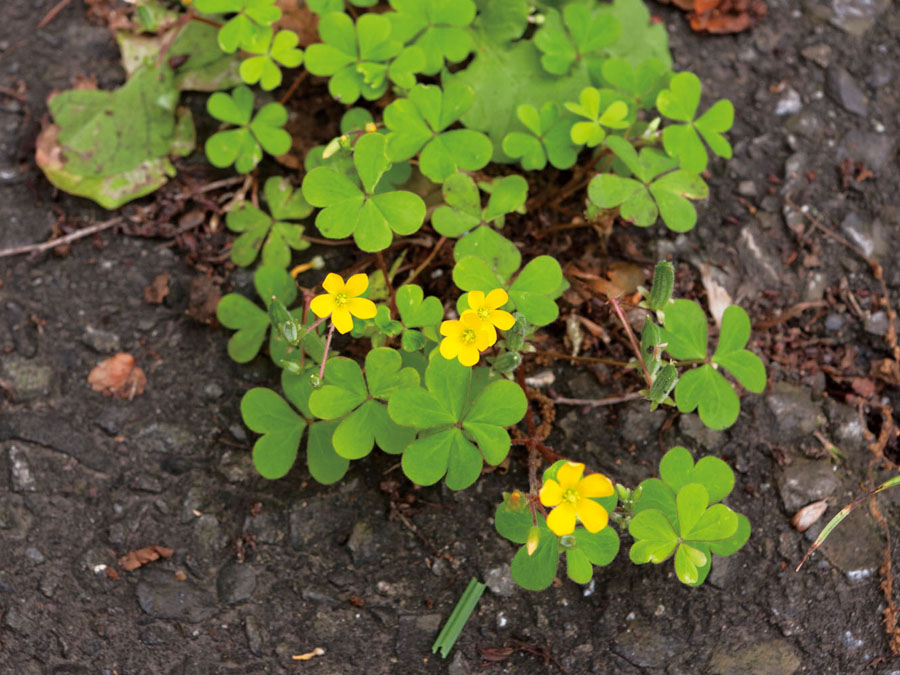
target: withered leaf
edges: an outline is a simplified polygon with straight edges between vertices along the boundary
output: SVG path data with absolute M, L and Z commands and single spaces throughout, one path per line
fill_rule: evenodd
M 152 283 L 144 289 L 144 299 L 149 304 L 161 304 L 165 298 L 169 293 L 169 289 L 168 285 L 169 277 L 167 272 L 163 272 L 155 277 Z
M 118 562 L 119 566 L 126 571 L 132 571 L 150 562 L 163 558 L 170 558 L 173 554 L 173 550 L 162 546 L 152 545 L 129 552 L 118 558 Z
M 132 400 L 136 396 L 144 392 L 147 380 L 143 370 L 135 365 L 135 360 L 133 356 L 127 353 L 118 353 L 112 357 L 100 362 L 89 374 L 88 381 L 94 391 L 100 391 L 105 395 L 109 395 L 128 400 Z

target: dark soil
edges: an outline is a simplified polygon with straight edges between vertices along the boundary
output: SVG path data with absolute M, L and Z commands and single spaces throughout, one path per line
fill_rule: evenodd
M 880 579 L 884 532 L 862 508 L 798 574 L 793 570 L 821 524 L 801 535 L 789 518 L 806 503 L 830 497 L 829 517 L 860 491 L 872 457 L 854 404 L 853 377 L 866 378 L 873 363 L 890 356 L 879 284 L 860 255 L 812 225 L 794 205 L 882 263 L 893 308 L 900 299 L 900 268 L 893 264 L 900 245 L 900 175 L 895 139 L 900 129 L 900 15 L 894 2 L 769 2 L 769 17 L 751 32 L 729 37 L 696 36 L 675 9 L 653 5 L 669 28 L 677 66 L 700 74 L 709 101 L 728 96 L 736 105 L 735 159 L 711 166 L 711 193 L 694 231 L 680 238 L 662 231 L 627 232 L 643 257 L 673 256 L 684 290 L 700 291 L 699 270 L 705 263 L 759 326 L 751 343 L 770 368 L 771 385 L 763 396 L 744 395 L 739 423 L 724 433 L 705 431 L 694 416 L 676 417 L 638 403 L 590 411 L 559 406 L 549 446 L 632 485 L 653 473 L 663 450 L 677 443 L 727 459 L 738 475 L 730 506 L 748 515 L 755 529 L 747 546 L 732 558 L 717 561 L 705 586 L 690 590 L 676 581 L 671 564 L 637 567 L 627 562 L 627 536 L 618 559 L 584 588 L 566 580 L 538 595 L 516 588 L 507 577 L 514 546 L 495 535 L 490 518 L 504 488 L 528 485 L 524 463 L 515 455 L 507 475 L 490 474 L 462 494 L 436 487 L 415 491 L 385 455 L 357 462 L 341 485 L 325 488 L 311 481 L 301 461 L 286 479 L 271 483 L 256 476 L 249 461 L 252 436 L 242 426 L 237 403 L 247 387 L 277 383 L 266 359 L 239 367 L 225 356 L 226 331 L 203 325 L 185 314 L 191 281 L 199 274 L 169 242 L 110 233 L 74 244 L 68 254 L 0 259 L 0 613 L 0 673 L 366 673 L 477 672 L 484 656 L 498 657 L 486 672 L 651 673 L 892 673 L 900 670 L 884 633 Z M 54 224 L 101 221 L 109 214 L 52 190 L 29 159 L 49 91 L 69 87 L 72 75 L 95 74 L 104 88 L 121 82 L 117 51 L 106 28 L 87 24 L 84 4 L 75 0 L 44 30 L 35 26 L 57 0 L 1 3 L 0 21 L 0 248 L 47 240 Z M 88 371 L 116 351 L 131 352 L 148 375 L 147 391 L 130 402 L 107 398 L 87 386 Z M 473 575 L 490 585 L 447 662 L 429 652 L 440 626 Z M 589 370 L 557 364 L 551 366 L 560 396 L 597 397 L 614 393 Z M 169 546 L 175 555 L 110 579 L 118 555 L 149 545 Z M 877 379 L 863 418 L 876 434 L 882 425 L 878 404 L 898 402 L 897 388 Z M 859 37 L 838 27 L 845 7 L 884 10 Z M 143 289 L 165 270 L 172 289 L 162 305 L 146 304 Z M 889 491 L 879 501 L 896 543 L 899 499 Z M 814 433 L 838 445 L 847 460 L 834 470 Z M 406 504 L 409 526 L 390 515 L 392 504 Z M 305 662 L 291 659 L 318 648 L 325 653 Z M 806 301 L 789 320 L 774 321 L 781 313 Z M 22 100 L 6 94 L 24 83 Z M 876 468 L 876 482 L 891 474 Z

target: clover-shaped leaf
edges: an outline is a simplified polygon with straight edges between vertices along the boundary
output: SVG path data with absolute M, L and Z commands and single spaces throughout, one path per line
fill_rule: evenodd
M 546 101 L 539 111 L 533 106 L 528 104 L 519 105 L 516 110 L 516 116 L 528 132 L 512 131 L 504 137 L 502 145 L 503 151 L 512 158 L 518 158 L 523 168 L 527 170 L 542 170 L 548 162 L 557 169 L 567 169 L 573 166 L 577 158 L 577 147 L 572 142 L 570 135 L 573 119 L 570 115 L 561 114 L 559 106 L 554 101 Z
M 494 223 L 502 227 L 504 215 L 522 208 L 527 197 L 527 183 L 523 177 L 515 175 L 495 179 L 490 185 L 484 185 L 485 189 L 491 191 L 487 206 L 482 210 L 479 189 L 471 177 L 462 173 L 456 173 L 449 176 L 445 181 L 442 188 L 445 204 L 437 208 L 432 215 L 432 224 L 439 234 L 449 237 L 458 237 L 483 223 Z
M 335 450 L 339 455 L 348 459 L 359 459 L 369 454 L 376 443 L 387 453 L 396 454 L 402 453 L 416 435 L 415 430 L 400 426 L 391 419 L 384 403 L 395 390 L 418 386 L 420 375 L 411 367 L 402 367 L 402 357 L 396 350 L 381 347 L 369 350 L 365 362 L 365 380 L 359 366 L 355 361 L 341 357 L 330 359 L 326 362 L 324 385 L 309 396 L 309 409 L 317 417 L 330 420 L 340 420 L 333 434 L 332 441 Z
M 676 493 L 684 486 L 691 483 L 702 485 L 706 489 L 708 497 L 710 503 L 716 503 L 725 498 L 732 491 L 734 484 L 734 474 L 728 465 L 718 457 L 706 456 L 702 458 L 695 464 L 690 452 L 685 447 L 677 446 L 669 450 L 661 460 L 659 469 L 661 479 Z
M 241 78 L 248 84 L 254 84 L 258 82 L 263 90 L 269 91 L 279 86 L 282 81 L 282 74 L 279 65 L 290 68 L 299 66 L 303 59 L 303 51 L 297 47 L 300 38 L 294 31 L 283 30 L 274 35 L 272 29 L 267 29 L 258 41 L 246 48 L 248 52 L 255 55 L 244 59 L 241 64 L 240 71 Z
M 413 284 L 406 284 L 396 289 L 395 300 L 404 330 L 401 337 L 401 345 L 404 351 L 409 352 L 417 351 L 425 346 L 427 339 L 438 342 L 439 338 L 437 330 L 443 316 L 443 307 L 439 299 L 433 296 L 425 297 L 420 286 Z M 415 330 L 422 327 L 423 331 Z
M 400 53 L 404 45 L 392 35 L 391 22 L 382 15 L 367 12 L 361 16 L 355 25 L 350 17 L 341 12 L 330 12 L 321 16 L 318 29 L 323 42 L 311 45 L 306 50 L 306 68 L 314 75 L 331 76 L 328 85 L 330 94 L 341 103 L 352 104 L 361 96 L 367 100 L 375 100 L 382 96 L 387 89 L 387 62 Z
M 489 269 L 502 279 L 508 279 L 518 270 L 521 264 L 521 253 L 514 243 L 499 233 L 493 227 L 481 226 L 459 239 L 454 247 L 454 258 L 457 262 L 469 256 L 473 256 L 479 258 L 486 263 Z
M 588 187 L 588 194 L 591 201 L 602 209 L 620 207 L 620 214 L 622 218 L 642 227 L 650 226 L 661 216 L 667 227 L 675 232 L 684 232 L 693 228 L 697 220 L 696 210 L 689 200 L 706 198 L 709 188 L 699 175 L 680 169 L 672 171 L 675 165 L 674 160 L 650 148 L 643 148 L 639 156 L 629 141 L 616 136 L 611 136 L 606 139 L 607 144 L 636 177 L 626 178 L 613 174 L 601 174 L 593 178 Z
M 593 2 L 572 2 L 565 6 L 561 17 L 559 11 L 551 9 L 547 12 L 544 23 L 534 36 L 534 43 L 542 53 L 541 63 L 546 71 L 555 75 L 565 75 L 576 60 L 597 52 L 615 42 L 622 32 L 622 27 L 616 17 L 608 13 L 592 12 Z
M 661 60 L 667 68 L 671 67 L 672 59 L 668 47 L 668 37 L 665 25 L 652 17 L 646 3 L 641 0 L 613 0 L 613 3 L 599 3 L 594 10 L 594 14 L 607 14 L 616 18 L 622 26 L 627 27 L 627 32 L 623 31 L 622 37 L 606 48 L 605 52 L 611 57 L 624 58 L 636 66 L 646 59 L 652 57 Z M 595 80 L 597 79 L 597 66 L 602 66 L 603 59 L 595 59 L 589 65 Z
M 699 78 L 692 73 L 684 72 L 673 77 L 668 88 L 659 92 L 656 103 L 659 112 L 669 119 L 685 123 L 667 126 L 663 131 L 663 145 L 668 155 L 678 158 L 683 169 L 697 173 L 704 171 L 707 165 L 707 153 L 700 136 L 704 139 L 709 147 L 716 155 L 727 159 L 732 157 L 732 148 L 722 134 L 731 128 L 734 118 L 734 109 L 731 102 L 724 99 L 717 102 L 698 118 L 694 119 L 700 102 L 701 86 Z
M 285 267 L 290 264 L 291 250 L 303 250 L 309 247 L 309 242 L 302 237 L 304 227 L 285 221 L 301 219 L 309 215 L 313 208 L 304 200 L 301 190 L 294 190 L 287 178 L 274 176 L 266 180 L 264 190 L 271 216 L 246 201 L 226 215 L 226 224 L 230 230 L 241 233 L 231 247 L 231 259 L 235 264 L 244 267 L 252 263 L 262 249 L 262 264 Z
M 663 341 L 668 343 L 666 349 L 673 358 L 681 360 L 703 360 L 703 365 L 683 373 L 675 388 L 675 402 L 681 412 L 690 412 L 697 409 L 704 424 L 714 429 L 722 429 L 732 425 L 740 412 L 739 398 L 729 383 L 715 368 L 720 365 L 730 372 L 745 388 L 754 393 L 761 393 L 766 385 L 765 368 L 760 358 L 745 348 L 750 332 L 750 320 L 743 308 L 733 305 L 728 307 L 723 314 L 718 347 L 710 360 L 707 356 L 707 318 L 699 305 L 687 300 L 676 300 L 666 308 L 664 327 L 661 333 Z
M 559 311 L 555 299 L 561 295 L 566 286 L 559 263 L 551 256 L 540 256 L 530 261 L 521 271 L 510 285 L 508 276 L 504 276 L 479 254 L 466 256 L 458 261 L 453 270 L 453 280 L 457 287 L 464 291 L 478 290 L 486 293 L 498 287 L 503 287 L 508 291 L 510 302 L 505 309 L 515 309 L 522 313 L 529 322 L 537 326 L 542 326 L 551 323 L 557 318 Z
M 419 168 L 425 176 L 436 182 L 442 182 L 458 170 L 474 171 L 483 168 L 490 159 L 492 152 L 491 142 L 484 134 L 468 129 L 444 130 L 462 116 L 473 103 L 473 92 L 469 87 L 454 80 L 442 89 L 435 85 L 416 85 L 410 92 L 408 97 L 397 99 L 385 108 L 383 118 L 388 130 L 386 152 L 391 161 L 407 160 L 420 152 Z
M 667 83 L 668 68 L 660 59 L 651 57 L 640 62 L 636 68 L 627 60 L 622 58 L 609 58 L 604 60 L 601 68 L 602 78 L 607 85 L 632 98 L 640 109 L 648 109 L 656 103 L 658 93 Z
M 195 6 L 197 11 L 208 14 L 220 14 L 238 12 L 220 28 L 218 34 L 218 41 L 222 50 L 227 53 L 234 53 L 239 48 L 247 48 L 259 43 L 266 29 L 281 18 L 281 11 L 275 4 L 276 0 L 196 0 Z
M 573 113 L 588 120 L 576 122 L 571 128 L 570 137 L 573 143 L 590 147 L 597 147 L 606 137 L 606 128 L 617 129 L 624 129 L 630 126 L 634 121 L 635 117 L 628 104 L 616 91 L 606 89 L 600 90 L 593 87 L 588 87 L 581 91 L 578 103 L 566 102 L 565 107 Z
M 479 12 L 476 22 L 476 28 L 482 32 L 493 44 L 501 44 L 520 38 L 526 30 L 532 10 L 532 3 L 527 0 L 476 0 Z
M 402 461 L 403 472 L 412 480 L 421 485 L 432 485 L 446 475 L 446 484 L 450 489 L 461 490 L 475 482 L 481 472 L 483 461 L 496 466 L 507 456 L 511 442 L 505 427 L 515 424 L 524 416 L 527 402 L 521 388 L 513 382 L 502 380 L 486 383 L 482 374 L 488 369 L 473 369 L 433 354 L 425 375 L 425 388 L 417 387 L 397 390 L 390 398 L 388 411 L 392 419 L 400 425 L 415 428 L 419 437 L 404 450 Z
M 263 344 L 270 322 L 268 313 L 239 293 L 229 293 L 219 301 L 216 312 L 217 318 L 222 325 L 237 331 L 230 339 L 227 347 L 229 356 L 238 363 L 246 363 L 254 358 Z M 283 268 L 275 266 L 260 266 L 254 276 L 254 282 L 257 292 L 267 308 L 273 295 L 284 305 L 290 305 L 297 296 L 297 287 L 293 280 Z
M 268 103 L 253 115 L 253 94 L 247 86 L 239 86 L 230 94 L 219 92 L 212 94 L 207 101 L 208 112 L 217 119 L 240 127 L 217 132 L 206 141 L 205 150 L 207 157 L 214 166 L 224 168 L 233 164 L 239 173 L 249 173 L 261 159 L 263 150 L 273 155 L 285 154 L 291 147 L 291 136 L 282 128 L 287 120 L 287 111 L 279 103 Z
M 385 154 L 385 136 L 374 133 L 362 136 L 356 144 L 353 155 L 353 161 L 363 189 L 348 177 L 328 166 L 317 167 L 308 172 L 302 183 L 303 194 L 310 204 L 322 208 L 316 218 L 316 225 L 322 234 L 328 238 L 339 239 L 352 235 L 359 248 L 368 252 L 382 251 L 391 244 L 393 233 L 408 235 L 419 229 L 424 221 L 426 209 L 424 202 L 418 195 L 407 191 L 373 192 L 380 180 L 392 166 Z
M 404 43 L 410 43 L 423 50 L 425 57 L 425 65 L 420 71 L 427 75 L 437 75 L 443 67 L 445 60 L 450 63 L 456 63 L 464 60 L 473 49 L 472 37 L 466 28 L 476 16 L 476 5 L 470 0 L 390 0 L 390 4 L 395 11 L 387 14 L 393 27 L 393 36 Z

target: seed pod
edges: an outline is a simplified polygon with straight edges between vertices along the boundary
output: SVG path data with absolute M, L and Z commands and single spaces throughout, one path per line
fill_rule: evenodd
M 659 373 L 653 383 L 647 394 L 651 401 L 651 409 L 653 410 L 666 400 L 678 381 L 678 375 L 676 367 L 671 364 L 667 364 Z
M 796 530 L 803 532 L 813 525 L 819 519 L 820 519 L 827 509 L 827 500 L 820 500 L 807 505 L 800 509 L 793 517 L 791 521 Z
M 278 332 L 290 345 L 295 346 L 299 343 L 301 327 L 300 323 L 290 314 L 285 306 L 273 295 L 268 308 L 269 319 L 272 324 Z
M 497 371 L 504 374 L 513 372 L 522 362 L 522 358 L 520 354 L 516 352 L 507 352 L 494 359 L 493 368 Z
M 656 311 L 663 309 L 668 302 L 670 301 L 674 287 L 674 269 L 672 264 L 664 261 L 659 261 L 655 267 L 653 281 L 650 295 L 647 303 L 650 308 Z
M 540 537 L 540 529 L 536 526 L 532 526 L 529 531 L 528 537 L 526 541 L 526 547 L 527 553 L 530 557 L 535 552 L 538 546 Z

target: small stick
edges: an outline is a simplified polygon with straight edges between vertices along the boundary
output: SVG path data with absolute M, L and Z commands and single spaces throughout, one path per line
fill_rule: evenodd
M 70 4 L 71 0 L 60 0 L 44 17 L 37 26 L 37 29 L 42 29 L 47 25 L 64 9 Z
M 417 267 L 406 281 L 405 284 L 410 284 L 431 262 L 447 240 L 446 236 L 442 236 L 424 261 Z
M 309 72 L 304 68 L 294 80 L 288 89 L 279 101 L 281 105 L 285 105 L 306 77 Z
M 0 250 L 0 258 L 27 253 L 40 252 L 83 238 L 120 224 L 124 221 L 122 217 L 115 217 L 111 219 L 76 231 L 62 237 L 38 244 L 34 244 Z
M 648 386 L 652 386 L 653 382 L 650 376 L 642 355 L 639 345 L 633 332 L 616 298 L 610 296 L 609 302 L 625 330 L 631 345 L 640 363 L 646 381 Z
M 562 397 L 557 397 L 550 400 L 555 404 L 580 405 L 595 407 L 613 405 L 620 403 L 643 398 L 642 394 L 638 392 L 629 392 L 624 394 L 596 399 L 578 399 Z

